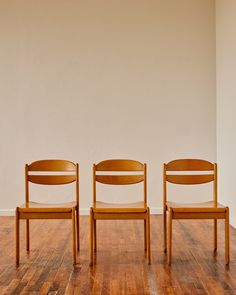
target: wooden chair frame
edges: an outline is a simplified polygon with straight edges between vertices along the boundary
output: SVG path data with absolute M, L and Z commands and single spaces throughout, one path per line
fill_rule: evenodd
M 90 265 L 93 265 L 94 259 L 94 253 L 97 249 L 97 233 L 96 224 L 97 220 L 127 220 L 136 219 L 144 220 L 144 247 L 147 252 L 148 263 L 151 264 L 150 235 L 150 211 L 148 206 L 147 208 L 147 197 L 146 164 L 143 164 L 137 161 L 124 159 L 113 159 L 111 160 L 106 160 L 93 165 L 93 207 L 90 208 Z M 128 204 L 123 204 L 121 205 L 117 204 L 101 203 L 99 207 L 98 204 L 101 202 L 97 202 L 96 189 L 96 184 L 97 182 L 109 185 L 129 185 L 144 182 L 143 190 L 144 198 L 141 206 L 137 205 L 140 203 Z M 100 171 L 107 172 L 115 171 L 126 172 L 139 171 L 144 173 L 139 175 L 102 175 L 96 173 Z
M 163 165 L 163 208 L 164 252 L 168 254 L 168 264 L 171 265 L 172 247 L 172 219 L 213 219 L 214 223 L 214 251 L 217 252 L 217 219 L 225 219 L 225 264 L 228 265 L 230 260 L 229 226 L 229 208 L 223 206 L 217 202 L 217 165 L 204 160 L 194 159 L 178 159 Z M 179 204 L 167 201 L 167 182 L 183 185 L 193 185 L 213 182 L 213 201 L 198 204 Z M 208 171 L 212 173 L 206 174 L 195 175 L 191 174 L 179 174 L 175 175 L 167 173 L 170 172 L 178 171 L 176 172 L 185 171 Z M 167 212 L 169 213 L 168 222 L 168 248 L 167 245 Z
M 22 219 L 26 220 L 26 250 L 30 252 L 30 219 L 72 219 L 72 233 L 73 259 L 73 263 L 76 264 L 76 237 L 77 239 L 77 248 L 79 251 L 79 164 L 64 160 L 41 160 L 33 162 L 29 165 L 25 164 L 25 204 L 20 207 L 16 207 L 16 212 L 15 216 L 16 222 L 16 265 L 19 266 L 20 252 L 20 220 Z M 41 185 L 60 185 L 69 184 L 75 182 L 75 190 L 76 200 L 77 201 L 63 204 L 46 204 L 30 202 L 29 193 L 29 182 Z M 31 172 L 50 172 L 49 176 L 40 174 L 39 175 L 31 174 Z M 70 172 L 71 174 L 62 175 L 54 174 L 52 172 Z

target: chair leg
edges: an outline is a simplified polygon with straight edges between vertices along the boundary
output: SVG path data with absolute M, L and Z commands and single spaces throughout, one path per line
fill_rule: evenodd
M 147 248 L 147 237 L 146 222 L 146 218 L 144 221 L 144 249 L 146 252 Z
M 169 216 L 168 231 L 168 253 L 167 251 L 168 257 L 168 264 L 171 265 L 172 248 L 172 214 L 173 216 L 172 208 L 170 208 L 169 212 Z
M 164 208 L 163 213 L 163 225 L 164 241 L 164 253 L 167 253 L 167 220 L 166 215 L 166 211 Z
M 81 249 L 80 248 L 80 223 L 79 219 L 80 215 L 79 214 L 79 209 L 77 205 L 76 212 L 76 223 L 77 239 L 77 250 Z
M 94 209 L 90 208 L 90 264 L 92 267 L 93 263 L 93 248 L 94 244 L 93 242 L 94 234 L 93 229 L 94 231 L 94 225 L 93 210 Z
M 75 208 L 73 208 L 72 211 L 72 242 L 73 258 L 73 263 L 75 266 L 76 262 L 76 223 L 75 218 L 76 220 L 75 212 Z
M 150 210 L 148 206 L 146 216 L 146 225 L 147 241 L 147 252 L 148 260 L 148 264 L 151 264 L 151 253 L 150 238 Z
M 94 250 L 97 251 L 97 224 L 96 220 L 93 220 L 94 228 Z
M 217 219 L 214 219 L 214 252 L 218 251 L 217 250 Z
M 29 251 L 30 251 L 30 228 L 29 219 L 26 219 L 26 250 Z
M 230 244 L 229 239 L 230 235 L 229 218 L 229 209 L 227 206 L 226 210 L 225 225 L 225 264 L 228 265 L 230 261 Z
M 20 251 L 19 247 L 20 249 L 20 235 L 19 218 L 19 209 L 17 206 L 15 214 L 15 227 L 16 225 L 15 231 L 16 237 L 15 235 L 16 241 L 15 240 L 16 245 L 16 266 L 19 266 Z

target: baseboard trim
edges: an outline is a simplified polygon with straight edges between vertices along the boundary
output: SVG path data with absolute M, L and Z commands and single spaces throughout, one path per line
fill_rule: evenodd
M 0 209 L 0 216 L 14 216 L 15 214 L 15 209 Z M 162 208 L 154 207 L 152 208 L 150 208 L 150 210 L 151 214 L 162 214 Z M 89 215 L 90 211 L 90 208 L 80 208 L 80 214 L 83 215 Z
M 13 209 L 0 209 L 0 216 L 14 216 L 15 214 L 15 210 Z

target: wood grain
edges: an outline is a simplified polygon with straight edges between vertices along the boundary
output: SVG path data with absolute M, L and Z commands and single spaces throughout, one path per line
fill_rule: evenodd
M 152 264 L 148 265 L 145 260 L 145 253 L 143 249 L 143 220 L 117 221 L 99 221 L 97 225 L 98 236 L 97 255 L 94 253 L 97 263 L 94 267 L 89 267 L 89 216 L 81 216 L 81 239 L 80 252 L 77 252 L 77 265 L 73 266 L 71 262 L 72 253 L 71 220 L 31 220 L 31 250 L 28 254 L 23 246 L 25 241 L 25 223 L 21 222 L 21 263 L 19 267 L 15 268 L 14 241 L 15 228 L 14 217 L 0 217 L 0 294 L 26 295 L 31 294 L 78 294 L 82 295 L 95 294 L 114 295 L 121 294 L 126 295 L 172 294 L 181 295 L 185 294 L 220 295 L 236 294 L 236 230 L 231 227 L 231 261 L 230 268 L 226 268 L 224 264 L 224 228 L 225 224 L 223 220 L 218 220 L 218 241 L 219 245 L 217 255 L 213 253 L 211 235 L 212 221 L 199 221 L 193 220 L 185 221 L 173 220 L 173 254 L 171 268 L 167 263 L 167 258 L 162 249 L 163 238 L 162 225 L 162 216 L 151 215 L 151 226 Z
M 42 160 L 36 161 L 28 165 L 28 171 L 75 171 L 76 169 L 76 164 L 72 162 L 65 160 L 58 160 L 54 159 L 56 160 Z
M 166 181 L 167 181 L 174 184 L 190 185 L 195 184 L 202 184 L 210 182 L 214 180 L 214 175 L 212 174 L 203 174 L 201 175 L 167 175 L 166 177 Z
M 214 164 L 208 161 L 200 159 L 178 159 L 172 161 L 167 164 L 166 165 L 166 171 L 213 171 L 214 169 Z
M 68 184 L 73 182 L 76 180 L 76 176 L 74 175 L 28 175 L 28 181 L 30 181 L 32 183 L 44 185 L 59 185 Z
M 97 171 L 143 171 L 144 169 L 144 164 L 140 163 L 139 161 L 127 159 L 109 159 L 111 160 L 106 160 L 102 161 L 96 165 L 95 164 L 96 170 Z
M 104 184 L 115 185 L 128 185 L 140 183 L 140 182 L 144 181 L 144 175 L 96 175 L 96 181 Z
M 146 212 L 146 205 L 144 201 L 142 201 L 134 203 L 107 203 L 99 201 L 97 201 L 96 203 L 95 201 L 94 210 L 96 212 L 107 212 L 111 213 L 120 212 Z

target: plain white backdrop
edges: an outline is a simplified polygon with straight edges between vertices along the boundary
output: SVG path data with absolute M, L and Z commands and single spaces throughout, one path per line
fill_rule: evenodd
M 235 131 L 236 123 L 236 118 L 235 114 L 236 106 L 236 85 L 235 81 L 236 73 L 236 4 L 235 0 L 228 0 L 226 1 L 216 0 L 216 44 L 217 54 L 216 58 L 217 72 L 217 158 L 219 165 L 219 181 L 220 195 L 222 202 L 226 204 L 230 207 L 231 215 L 231 222 L 236 228 L 236 175 L 235 171 L 236 159 L 236 135 Z
M 24 164 L 39 159 L 60 158 L 80 162 L 80 198 L 81 208 L 86 212 L 92 202 L 92 163 L 111 158 L 132 158 L 148 164 L 148 203 L 155 213 L 162 205 L 162 163 L 177 158 L 200 158 L 216 161 L 216 110 L 215 6 L 213 0 L 169 0 L 73 1 L 59 0 L 46 1 L 15 0 L 0 2 L 0 131 L 1 136 L 0 153 L 0 185 L 1 189 L 0 206 L 3 215 L 24 201 Z M 119 196 L 131 202 L 134 196 L 126 187 L 120 194 L 108 188 L 110 195 L 101 188 L 104 198 L 113 201 L 119 200 Z M 203 187 L 200 191 L 184 192 L 182 198 L 187 201 L 198 201 L 198 192 L 202 193 L 200 199 L 209 191 Z M 54 188 L 51 196 L 48 189 L 32 190 L 40 200 L 54 201 Z

